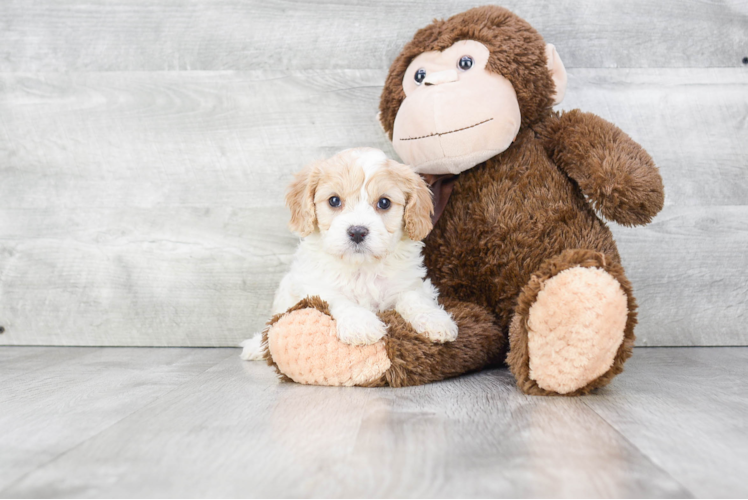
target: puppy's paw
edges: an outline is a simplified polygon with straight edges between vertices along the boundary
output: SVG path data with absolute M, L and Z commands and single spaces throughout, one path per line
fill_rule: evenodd
M 337 334 L 339 339 L 346 344 L 355 345 L 365 345 L 372 344 L 378 341 L 386 335 L 387 331 L 386 325 L 379 319 L 377 315 L 366 309 L 360 308 L 356 308 L 347 310 L 343 313 L 334 318 L 337 324 Z
M 458 327 L 449 313 L 440 308 L 435 309 L 421 313 L 415 316 L 410 322 L 413 327 L 417 332 L 426 336 L 432 341 L 441 343 L 454 341 L 457 337 L 458 333 Z
M 243 341 L 240 345 L 243 349 L 240 355 L 241 359 L 248 361 L 260 360 L 265 359 L 266 351 L 267 346 L 263 345 L 262 340 L 262 334 L 257 334 L 253 337 Z

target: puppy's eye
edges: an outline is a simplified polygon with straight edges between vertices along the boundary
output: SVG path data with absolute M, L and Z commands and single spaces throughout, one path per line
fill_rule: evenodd
M 426 76 L 426 70 L 422 68 L 416 71 L 414 78 L 415 82 L 419 85 L 423 82 Z
M 386 210 L 390 208 L 391 204 L 390 200 L 384 197 L 383 197 L 378 200 L 377 208 L 378 208 L 382 210 Z
M 335 208 L 339 208 L 342 204 L 341 199 L 337 196 L 333 196 L 329 198 L 328 202 L 331 207 Z
M 474 59 L 470 56 L 462 56 L 458 62 L 458 66 L 461 70 L 466 71 L 472 68 L 472 67 L 474 63 Z

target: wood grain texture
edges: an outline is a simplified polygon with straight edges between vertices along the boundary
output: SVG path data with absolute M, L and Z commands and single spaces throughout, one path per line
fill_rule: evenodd
M 286 215 L 281 209 L 218 209 L 79 209 L 14 211 L 9 218 L 19 230 L 11 245 L 7 245 L 1 290 L 3 319 L 6 332 L 0 340 L 24 344 L 125 345 L 236 345 L 262 328 L 270 308 L 275 288 L 290 264 L 290 256 L 298 239 L 285 229 Z
M 0 370 L 24 371 L 23 376 L 6 379 L 0 385 L 0 427 L 3 431 L 0 435 L 0 491 L 8 488 L 39 467 L 55 459 L 123 419 L 152 403 L 160 396 L 183 384 L 225 358 L 229 353 L 221 350 L 169 349 L 87 349 L 71 348 L 54 351 L 23 348 L 34 354 L 35 359 L 49 361 L 49 367 L 34 370 L 24 358 L 4 362 Z M 67 358 L 66 362 L 59 362 L 61 358 Z M 0 352 L 12 349 L 3 347 Z
M 297 239 L 286 230 L 282 194 L 291 174 L 305 163 L 348 147 L 370 145 L 394 153 L 374 118 L 385 72 L 370 70 L 289 71 L 0 75 L 0 324 L 6 328 L 0 344 L 232 346 L 261 327 L 267 317 L 275 287 L 288 265 Z M 670 70 L 573 69 L 565 108 L 579 107 L 615 122 L 650 151 L 662 170 L 667 192 L 666 209 L 651 227 L 632 229 L 613 227 L 641 307 L 640 345 L 745 345 L 746 292 L 748 285 L 746 206 L 748 199 L 748 122 L 748 74 L 741 69 Z
M 716 206 L 712 207 L 666 207 L 650 226 L 630 229 L 614 226 L 613 230 L 627 274 L 632 282 L 639 306 L 639 325 L 636 330 L 637 345 L 663 346 L 716 345 L 748 345 L 748 332 L 743 327 L 748 315 L 748 206 Z
M 748 371 L 748 348 L 658 348 L 654 349 L 637 349 L 625 373 L 617 379 L 614 386 L 588 398 L 583 401 L 640 450 L 698 498 L 745 498 L 748 494 L 748 483 L 744 478 L 748 467 L 748 386 L 745 382 Z
M 96 347 L 85 347 L 62 349 L 55 347 L 4 347 L 0 352 L 0 371 L 2 384 L 10 384 L 15 377 L 27 377 L 38 370 L 46 369 L 61 364 L 67 363 L 100 349 Z
M 42 74 L 0 74 L 0 169 L 4 182 L 0 184 L 0 208 L 86 207 L 111 208 L 137 207 L 255 207 L 282 206 L 282 196 L 290 175 L 309 161 L 324 158 L 346 148 L 366 145 L 390 147 L 375 117 L 384 76 L 382 71 L 284 71 Z
M 252 0 L 186 1 L 116 0 L 17 0 L 3 3 L 0 13 L 0 71 L 117 71 L 299 69 L 386 69 L 415 31 L 433 21 L 488 2 L 469 0 L 434 2 L 423 0 L 340 1 Z M 549 41 L 558 47 L 567 67 L 738 67 L 748 52 L 748 5 L 745 0 L 700 1 L 594 0 L 529 1 L 505 0 L 500 3 L 524 17 Z
M 4 181 L 0 186 L 0 208 L 205 206 L 260 207 L 280 205 L 288 177 L 305 163 L 347 148 L 371 144 L 395 155 L 375 118 L 385 71 L 329 71 L 219 73 L 199 72 L 0 75 L 0 167 Z M 748 199 L 748 173 L 745 168 L 748 130 L 748 72 L 741 69 L 701 70 L 579 70 L 571 71 L 567 98 L 560 109 L 581 108 L 615 122 L 650 151 L 663 172 L 669 204 L 708 205 L 743 205 Z
M 271 368 L 261 363 L 241 362 L 235 349 L 230 357 L 105 429 L 1 490 L 2 497 L 690 497 L 690 493 L 661 466 L 651 461 L 579 398 L 533 398 L 520 394 L 507 370 L 493 370 L 427 386 L 399 389 L 325 388 L 278 383 Z M 133 354 L 153 350 L 103 350 L 119 353 L 117 369 L 124 370 Z M 51 393 L 25 389 L 26 399 L 42 406 Z M 615 406 L 618 393 L 616 381 L 602 398 Z M 27 414 L 18 404 L 8 416 L 12 424 Z M 95 398 L 104 409 L 113 397 L 109 391 Z M 130 398 L 133 386 L 124 387 L 115 400 Z M 672 456 L 673 461 L 688 462 L 699 460 L 689 455 Z M 65 408 L 70 414 L 78 413 L 75 399 Z M 720 440 L 727 443 L 736 431 L 731 428 Z M 104 381 L 90 381 L 88 392 Z M 688 400 L 682 386 L 676 397 Z M 701 491 L 709 492 L 714 483 L 705 483 Z M 175 375 L 165 374 L 163 383 L 168 383 Z

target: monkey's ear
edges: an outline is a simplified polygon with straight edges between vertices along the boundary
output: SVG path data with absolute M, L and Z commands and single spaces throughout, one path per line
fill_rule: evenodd
M 547 67 L 550 72 L 555 85 L 554 105 L 559 104 L 563 99 L 565 95 L 567 84 L 567 73 L 563 63 L 554 45 L 549 43 L 546 47 Z
M 381 111 L 379 111 L 376 116 L 377 120 L 380 125 L 382 131 L 386 134 L 387 132 L 385 128 L 384 124 L 382 120 L 382 115 Z
M 285 198 L 286 204 L 291 212 L 291 218 L 289 224 L 289 228 L 293 231 L 298 233 L 303 237 L 307 236 L 315 230 L 316 220 L 316 216 L 314 204 L 314 196 L 318 179 L 318 168 L 316 164 L 312 164 L 307 166 L 295 175 L 293 180 L 289 186 Z

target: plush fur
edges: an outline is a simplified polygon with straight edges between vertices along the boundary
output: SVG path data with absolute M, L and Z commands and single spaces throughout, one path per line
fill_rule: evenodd
M 560 273 L 547 281 L 530 309 L 527 321 L 530 377 L 540 388 L 561 393 L 568 393 L 583 387 L 606 372 L 612 364 L 616 353 L 624 338 L 624 329 L 628 313 L 626 296 L 616 279 L 602 269 L 575 266 Z
M 552 109 L 557 90 L 548 54 L 555 54 L 529 24 L 504 8 L 492 6 L 473 9 L 420 29 L 394 62 L 387 77 L 380 104 L 380 120 L 391 139 L 395 119 L 404 100 L 403 75 L 413 59 L 425 51 L 443 51 L 459 40 L 476 40 L 491 51 L 486 67 L 508 79 L 514 88 L 521 113 L 521 126 L 514 142 L 506 150 L 451 179 L 443 212 L 425 242 L 424 253 L 428 276 L 440 291 L 440 299 L 461 328 L 456 343 L 426 343 L 396 311 L 379 314 L 389 330 L 385 342 L 391 365 L 382 376 L 365 384 L 402 386 L 429 382 L 498 364 L 509 342 L 506 361 L 522 391 L 536 395 L 581 395 L 609 383 L 621 370 L 633 347 L 637 305 L 611 233 L 600 216 L 629 226 L 648 223 L 664 205 L 662 180 L 650 156 L 617 127 L 596 116 L 578 111 L 559 114 Z M 581 302 L 570 305 L 574 296 Z
M 272 366 L 286 378 L 298 383 L 314 385 L 349 386 L 366 384 L 373 380 L 378 380 L 391 365 L 383 339 L 371 345 L 357 346 L 340 343 L 337 339 L 337 328 L 335 320 L 331 317 L 327 305 L 316 296 L 300 302 L 292 309 L 296 314 L 280 314 L 273 318 L 269 324 L 275 325 L 276 335 L 269 336 L 264 331 L 263 338 L 263 348 L 273 355 L 268 357 Z
M 664 205 L 664 189 L 659 172 L 648 153 L 616 126 L 593 114 L 574 110 L 563 114 L 551 113 L 549 117 L 534 128 L 552 161 L 573 180 L 603 217 L 626 226 L 643 225 L 649 223 Z
M 566 270 L 584 268 L 602 269 L 617 281 L 626 297 L 627 305 L 626 322 L 623 333 L 623 340 L 618 349 L 610 367 L 605 373 L 581 387 L 562 394 L 569 396 L 586 394 L 599 387 L 607 385 L 614 377 L 622 372 L 625 361 L 630 358 L 635 341 L 634 328 L 637 322 L 636 304 L 631 285 L 618 261 L 612 261 L 601 253 L 589 250 L 568 250 L 553 258 L 546 261 L 536 272 L 520 294 L 509 332 L 510 348 L 507 363 L 515 377 L 518 385 L 525 393 L 537 395 L 554 395 L 558 392 L 541 388 L 530 376 L 530 357 L 528 341 L 528 321 L 530 312 L 546 282 Z
M 388 334 L 382 341 L 366 346 L 351 346 L 338 342 L 332 343 L 334 323 L 327 303 L 317 297 L 308 297 L 286 311 L 273 317 L 262 335 L 263 356 L 284 381 L 318 385 L 345 385 L 402 387 L 429 383 L 491 366 L 501 366 L 506 353 L 507 343 L 504 336 L 493 326 L 490 313 L 476 305 L 460 303 L 452 299 L 439 300 L 444 307 L 455 312 L 454 318 L 461 333 L 454 342 L 436 343 L 417 333 L 395 310 L 379 313 L 380 318 L 388 325 Z

